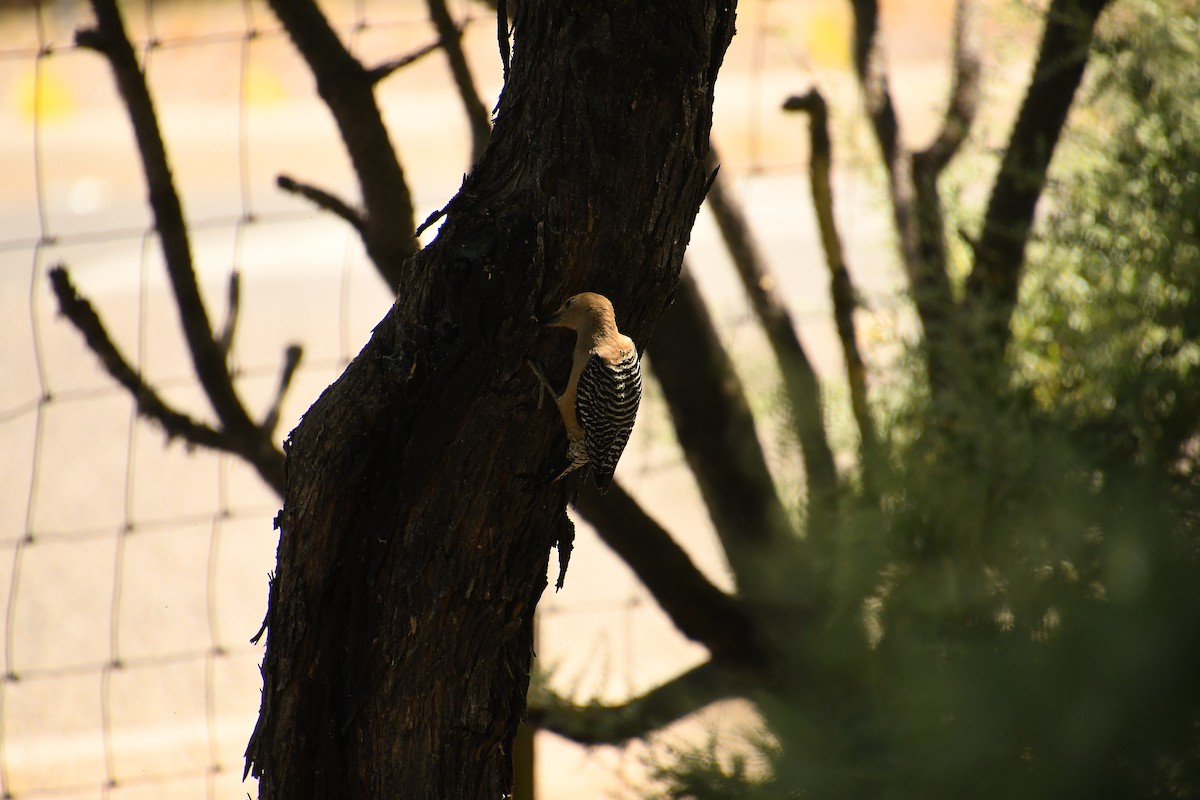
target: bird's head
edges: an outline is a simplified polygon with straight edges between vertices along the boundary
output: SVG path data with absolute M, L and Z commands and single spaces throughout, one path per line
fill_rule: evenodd
M 564 327 L 576 332 L 614 320 L 613 306 L 607 298 L 599 294 L 591 292 L 584 292 L 568 298 L 553 314 L 542 320 L 542 325 L 550 327 Z

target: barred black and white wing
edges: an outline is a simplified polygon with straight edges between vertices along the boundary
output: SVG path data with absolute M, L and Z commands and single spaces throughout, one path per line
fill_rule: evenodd
M 611 480 L 618 461 L 629 439 L 634 423 L 641 396 L 641 376 L 639 359 L 636 349 L 630 348 L 628 355 L 615 363 L 607 361 L 593 352 L 579 377 L 575 404 L 577 417 L 584 434 L 584 443 L 593 478 L 598 488 L 605 490 Z

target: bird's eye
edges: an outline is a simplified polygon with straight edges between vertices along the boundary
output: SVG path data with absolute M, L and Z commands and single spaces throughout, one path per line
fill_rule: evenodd
M 573 305 L 574 301 L 573 297 L 570 299 L 566 300 L 564 304 L 564 308 L 569 308 Z

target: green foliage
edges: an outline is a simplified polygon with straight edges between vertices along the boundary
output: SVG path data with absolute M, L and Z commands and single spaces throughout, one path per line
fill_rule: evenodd
M 1112 433 L 1124 428 L 1133 439 L 1119 441 L 1123 456 L 1170 458 L 1193 430 L 1198 386 L 1194 370 L 1200 362 L 1200 127 L 1200 8 L 1194 1 L 1170 3 L 1145 1 L 1118 7 L 1124 15 L 1097 62 L 1096 95 L 1090 107 L 1097 124 L 1081 135 L 1068 164 L 1063 202 L 1046 227 L 1048 236 L 1031 267 L 1017 329 L 1020 374 L 1045 407 L 1069 407 L 1077 417 Z
M 940 798 L 1189 797 L 1200 795 L 1200 168 L 1200 10 L 1194 2 L 1142 1 L 1116 5 L 1094 66 L 1093 90 L 1054 189 L 1054 208 L 1030 264 L 1014 332 L 1012 391 L 1006 396 L 960 396 L 953 410 L 931 408 L 915 397 L 890 437 L 892 468 L 879 505 L 846 499 L 837 533 L 807 545 L 820 564 L 828 602 L 817 630 L 797 620 L 792 680 L 755 698 L 775 738 L 763 751 L 771 770 L 757 781 L 722 765 L 711 749 L 690 755 L 663 772 L 678 797 Z

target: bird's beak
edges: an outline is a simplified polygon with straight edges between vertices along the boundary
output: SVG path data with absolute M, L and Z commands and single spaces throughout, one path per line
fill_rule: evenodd
M 544 327 L 553 327 L 559 325 L 561 321 L 561 308 L 551 314 L 539 320 L 540 325 Z

